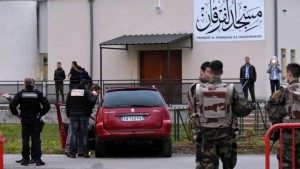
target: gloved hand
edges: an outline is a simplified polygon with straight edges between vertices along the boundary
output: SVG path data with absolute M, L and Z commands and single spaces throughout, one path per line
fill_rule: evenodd
M 270 140 L 274 141 L 272 142 L 274 143 L 279 140 L 280 130 L 279 129 L 275 129 L 272 133 L 271 137 L 270 135 Z
M 246 106 L 247 106 L 247 109 L 255 110 L 256 109 L 256 105 L 254 103 L 250 102 L 248 102 Z

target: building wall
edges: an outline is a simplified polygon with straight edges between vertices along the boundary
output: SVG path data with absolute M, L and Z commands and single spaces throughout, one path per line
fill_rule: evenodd
M 161 10 L 159 13 L 155 7 L 158 6 L 158 0 L 133 0 L 129 1 L 119 0 L 110 1 L 104 0 L 94 0 L 94 48 L 93 79 L 100 79 L 99 62 L 99 43 L 124 35 L 136 34 L 193 33 L 194 0 L 165 0 L 161 1 Z M 271 56 L 275 54 L 274 39 L 274 1 L 265 1 L 265 40 L 261 41 L 203 42 L 194 42 L 194 49 L 183 49 L 182 74 L 182 79 L 198 78 L 200 66 L 202 62 L 218 59 L 224 62 L 224 71 L 223 78 L 239 78 L 240 67 L 244 64 L 244 60 L 245 56 L 250 56 L 250 61 L 256 68 L 258 77 L 255 88 L 257 99 L 264 100 L 270 95 L 270 87 L 266 68 Z M 49 40 L 48 52 L 49 74 L 49 79 L 53 79 L 53 73 L 57 61 L 61 61 L 65 70 L 69 70 L 71 61 L 75 60 L 89 71 L 89 2 L 80 0 L 64 0 L 49 0 L 48 3 L 49 30 L 48 34 Z M 153 50 L 162 49 L 162 46 L 131 46 L 128 51 L 110 50 L 103 50 L 103 79 L 139 79 L 139 61 L 138 52 L 141 50 Z M 280 26 L 279 33 L 279 52 L 282 47 L 289 49 L 297 49 L 293 39 L 294 35 L 284 38 L 285 30 L 290 35 L 291 30 L 284 27 Z M 299 3 L 294 0 L 290 0 L 288 4 L 283 0 L 279 0 L 279 6 L 286 5 L 296 11 L 296 7 Z M 285 19 L 283 14 L 279 19 L 280 24 L 285 22 L 290 23 Z M 289 15 L 289 8 L 285 15 Z M 291 32 L 296 32 L 296 27 L 293 31 Z
M 54 72 L 56 68 L 56 64 L 59 60 L 62 64 L 62 66 L 66 73 L 69 73 L 71 66 L 71 61 L 77 61 L 79 65 L 89 70 L 89 40 L 90 36 L 89 27 L 89 2 L 84 0 L 49 0 L 48 3 L 48 76 L 48 80 L 53 80 Z
M 36 77 L 37 57 L 37 21 L 36 6 L 36 2 L 32 1 L 0 1 L 0 39 L 0 56 L 1 60 L 0 65 L 1 69 L 0 80 L 22 80 L 26 77 Z
M 300 60 L 299 56 L 300 50 L 300 46 L 298 45 L 298 41 L 300 37 L 299 31 L 300 27 L 300 23 L 296 19 L 300 17 L 300 13 L 298 8 L 300 4 L 300 1 L 295 0 L 289 1 L 279 0 L 278 3 L 278 25 L 279 33 L 278 37 L 279 41 L 279 52 L 278 52 L 280 55 L 280 49 L 286 49 L 286 56 L 287 62 L 288 64 L 291 60 L 291 50 L 295 50 L 296 52 L 296 61 L 298 64 Z

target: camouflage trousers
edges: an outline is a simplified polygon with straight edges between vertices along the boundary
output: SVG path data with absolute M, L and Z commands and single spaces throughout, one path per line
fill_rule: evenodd
M 290 129 L 286 129 L 288 130 L 283 130 L 282 135 L 283 135 L 282 152 L 282 169 L 292 169 L 292 130 Z M 295 129 L 295 168 L 298 169 L 300 168 L 300 129 Z M 281 150 L 278 150 L 277 158 L 280 160 L 280 156 L 279 151 Z
M 201 152 L 202 148 L 202 134 L 200 131 L 196 133 L 196 137 L 194 141 L 195 141 L 196 153 L 196 163 L 200 163 L 201 159 L 202 161 L 202 156 Z
M 237 159 L 237 145 L 235 141 L 235 135 L 231 135 L 226 137 L 218 139 L 213 140 L 209 140 L 205 142 L 202 143 L 202 147 L 201 156 L 202 158 L 199 165 L 196 166 L 196 169 L 218 169 L 219 167 L 219 160 L 220 158 L 223 164 L 223 169 L 232 169 L 235 167 Z

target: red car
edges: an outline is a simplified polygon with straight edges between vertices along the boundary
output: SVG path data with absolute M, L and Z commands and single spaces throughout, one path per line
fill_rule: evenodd
M 125 88 L 111 89 L 106 92 L 97 112 L 95 124 L 95 157 L 101 157 L 105 156 L 107 142 L 134 141 L 141 142 L 146 141 L 148 142 L 159 143 L 160 148 L 164 157 L 171 157 L 172 153 L 171 149 L 172 145 L 171 140 L 171 124 L 170 115 L 165 102 L 162 96 L 158 90 L 154 88 L 144 88 L 141 87 L 137 88 Z

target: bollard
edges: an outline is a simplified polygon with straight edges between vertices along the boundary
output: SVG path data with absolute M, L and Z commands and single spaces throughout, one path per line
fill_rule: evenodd
M 3 169 L 4 168 L 3 157 L 3 143 L 7 142 L 5 141 L 7 140 L 2 137 L 2 133 L 0 130 L 0 169 Z

